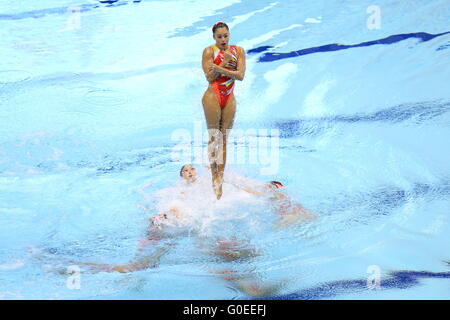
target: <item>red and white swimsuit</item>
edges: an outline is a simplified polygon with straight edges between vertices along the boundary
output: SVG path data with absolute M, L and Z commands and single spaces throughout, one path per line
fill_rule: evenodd
M 215 92 L 219 102 L 221 108 L 223 109 L 226 105 L 230 96 L 232 95 L 234 88 L 234 84 L 235 80 L 225 75 L 221 75 L 212 82 L 212 86 Z M 230 51 L 233 57 L 224 67 L 225 68 L 233 71 L 237 71 L 238 50 L 236 45 L 230 45 Z M 224 59 L 224 51 L 220 49 L 215 45 L 210 46 L 213 50 L 214 56 L 213 64 L 220 65 Z

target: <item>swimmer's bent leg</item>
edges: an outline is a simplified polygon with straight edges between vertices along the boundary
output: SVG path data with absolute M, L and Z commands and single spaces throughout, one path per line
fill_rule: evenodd
M 168 247 L 157 248 L 152 254 L 136 259 L 131 262 L 127 264 L 113 265 L 108 264 L 88 263 L 78 263 L 78 265 L 87 267 L 89 271 L 94 273 L 103 272 L 111 272 L 128 273 L 132 272 L 151 268 L 155 268 L 158 266 L 160 258 L 168 251 Z

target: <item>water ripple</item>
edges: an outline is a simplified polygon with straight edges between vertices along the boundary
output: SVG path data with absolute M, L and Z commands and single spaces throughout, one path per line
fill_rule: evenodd
M 352 115 L 341 115 L 313 118 L 278 120 L 268 125 L 274 127 L 280 130 L 280 136 L 284 138 L 289 138 L 301 136 L 313 136 L 321 134 L 328 129 L 335 123 L 349 123 L 372 122 L 377 122 L 398 123 L 408 121 L 418 124 L 432 120 L 450 112 L 450 102 L 442 102 L 436 101 L 409 103 L 405 103 L 376 111 L 372 113 L 366 114 L 361 113 Z
M 285 53 L 271 52 L 264 53 L 258 60 L 258 62 L 269 62 L 311 54 L 325 52 L 330 52 L 344 50 L 353 48 L 364 47 L 383 44 L 384 45 L 388 45 L 402 41 L 411 38 L 416 38 L 421 40 L 422 43 L 450 33 L 449 31 L 437 34 L 431 34 L 424 32 L 391 35 L 385 38 L 364 42 L 352 45 L 346 45 L 333 43 L 320 46 L 302 49 Z M 248 50 L 248 54 L 264 52 L 274 47 L 271 46 L 264 46 Z

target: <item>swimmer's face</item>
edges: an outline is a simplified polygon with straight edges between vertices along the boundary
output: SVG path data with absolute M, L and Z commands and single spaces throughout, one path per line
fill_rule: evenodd
M 182 178 L 189 181 L 194 181 L 196 178 L 196 169 L 192 166 L 188 165 L 184 167 L 182 171 Z
M 230 35 L 229 30 L 225 27 L 219 27 L 221 28 L 217 28 L 213 36 L 216 42 L 216 46 L 223 50 L 227 49 Z

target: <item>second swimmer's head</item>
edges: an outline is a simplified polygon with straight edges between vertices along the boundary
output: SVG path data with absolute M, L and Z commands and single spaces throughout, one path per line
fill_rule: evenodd
M 183 165 L 180 170 L 180 177 L 189 182 L 194 182 L 196 179 L 196 168 L 189 164 L 185 164 L 187 165 Z
M 284 188 L 284 186 L 281 182 L 277 181 L 271 181 L 269 182 L 271 186 L 273 186 L 277 188 Z
M 220 47 L 219 48 L 224 50 L 227 49 L 230 35 L 229 32 L 229 28 L 227 24 L 225 22 L 219 21 L 214 24 L 212 28 L 213 36 L 213 37 L 216 42 L 216 46 Z

